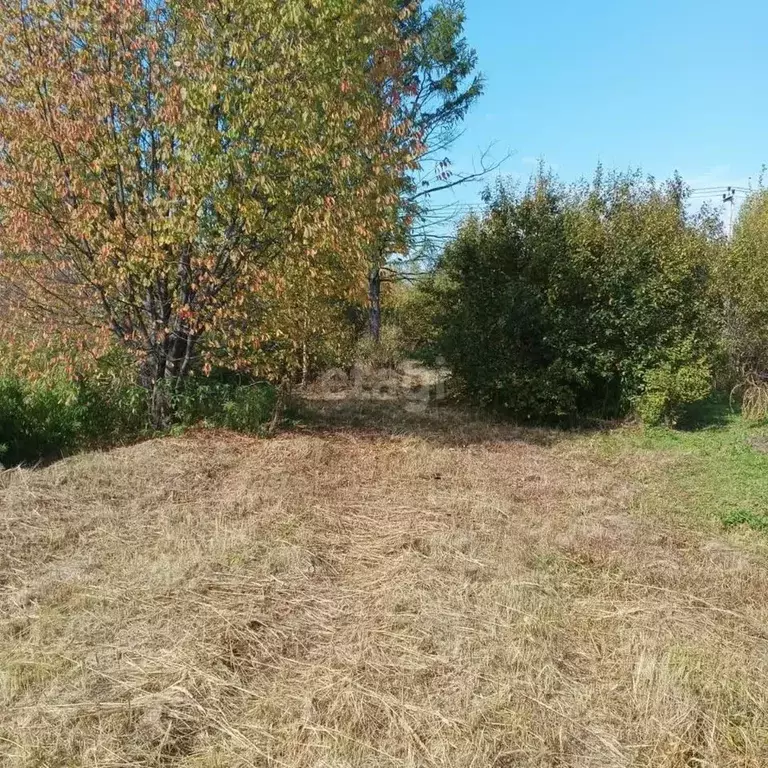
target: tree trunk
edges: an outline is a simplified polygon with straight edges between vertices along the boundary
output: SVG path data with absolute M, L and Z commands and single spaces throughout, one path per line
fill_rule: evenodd
M 189 372 L 197 339 L 194 335 L 179 331 L 171 342 L 158 343 L 153 351 L 149 353 L 140 373 L 139 384 L 148 391 L 150 408 L 150 418 L 153 429 L 164 430 L 171 426 L 173 415 L 172 395 L 178 391 L 183 380 Z
M 195 335 L 183 330 L 177 330 L 174 335 L 168 352 L 166 356 L 165 376 L 169 381 L 173 390 L 178 389 L 179 384 L 187 375 L 190 369 L 197 340 Z
M 155 381 L 150 394 L 150 415 L 152 426 L 155 430 L 163 431 L 167 429 L 171 426 L 172 409 L 169 390 L 165 379 L 160 379 Z
M 381 322 L 381 271 L 379 266 L 374 266 L 369 273 L 369 287 L 368 291 L 369 305 L 369 331 L 371 336 L 376 343 L 380 342 Z
M 267 428 L 267 434 L 271 436 L 275 435 L 283 421 L 286 404 L 290 397 L 291 387 L 291 381 L 290 377 L 286 375 L 281 380 L 277 389 L 276 398 L 271 420 Z
M 302 387 L 306 387 L 309 383 L 310 364 L 308 346 L 308 345 L 305 339 L 302 343 L 302 361 L 301 384 Z
M 157 430 L 164 430 L 170 426 L 171 414 L 171 407 L 168 384 L 166 380 L 166 357 L 156 352 L 150 354 L 144 362 L 139 375 L 139 384 L 147 391 L 149 400 L 149 414 L 152 427 Z

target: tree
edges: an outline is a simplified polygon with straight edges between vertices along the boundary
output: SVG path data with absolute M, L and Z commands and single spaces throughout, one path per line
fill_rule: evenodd
M 734 394 L 741 393 L 743 411 L 749 418 L 760 419 L 768 415 L 768 192 L 761 186 L 745 200 L 740 210 L 732 241 L 724 251 L 724 258 L 718 262 L 718 278 L 724 313 L 724 339 L 728 360 L 727 381 Z
M 67 0 L 0 1 L 0 270 L 19 309 L 55 326 L 104 330 L 140 357 L 143 384 L 152 390 L 155 419 L 160 424 L 169 418 L 165 393 L 211 356 L 233 368 L 247 364 L 249 351 L 259 342 L 257 294 L 276 258 L 305 261 L 308 274 L 318 253 L 333 253 L 340 271 L 360 270 L 375 234 L 390 227 L 404 172 L 416 167 L 416 138 L 406 124 L 393 131 L 402 94 L 404 45 L 397 26 L 405 8 L 377 0 L 170 0 L 154 3 L 137 0 L 74 3 Z
M 423 236 L 430 211 L 430 195 L 480 177 L 491 169 L 485 166 L 477 173 L 452 176 L 447 152 L 458 136 L 459 127 L 471 106 L 483 92 L 483 79 L 477 72 L 477 57 L 464 36 L 465 13 L 462 0 L 440 0 L 429 7 L 419 5 L 409 11 L 410 4 L 404 0 L 397 0 L 404 11 L 400 24 L 400 35 L 408 49 L 402 63 L 404 96 L 397 104 L 393 133 L 408 136 L 412 130 L 418 135 L 422 148 L 418 171 L 411 174 L 402 190 L 395 226 L 383 230 L 371 251 L 371 261 L 368 276 L 368 294 L 370 313 L 369 332 L 378 341 L 381 325 L 381 283 L 397 271 L 386 267 L 393 253 L 406 252 L 414 246 L 420 229 Z
M 768 192 L 759 188 L 742 205 L 734 231 L 734 236 L 722 268 L 720 285 L 725 300 L 727 325 L 726 329 L 734 372 L 739 381 L 750 375 L 763 374 L 768 368 Z
M 356 333 L 353 317 L 355 306 L 362 306 L 364 292 L 359 272 L 341 269 L 335 254 L 319 254 L 311 263 L 295 259 L 281 259 L 272 269 L 258 296 L 258 308 L 253 308 L 259 317 L 259 326 L 263 335 L 259 344 L 252 349 L 251 368 L 260 376 L 283 381 L 289 386 L 298 381 L 304 386 L 322 369 L 352 362 Z
M 542 172 L 522 194 L 503 185 L 489 194 L 487 215 L 468 219 L 439 262 L 440 349 L 450 365 L 459 388 L 469 399 L 524 419 L 555 420 L 583 417 L 616 418 L 636 407 L 651 421 L 677 419 L 684 404 L 701 399 L 710 391 L 712 366 L 718 341 L 709 264 L 716 224 L 710 219 L 691 216 L 686 210 L 686 192 L 679 178 L 661 186 L 636 174 L 608 176 L 599 170 L 593 183 L 568 188 Z

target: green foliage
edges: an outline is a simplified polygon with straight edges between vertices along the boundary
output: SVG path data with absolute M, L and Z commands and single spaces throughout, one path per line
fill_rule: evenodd
M 642 394 L 636 398 L 636 411 L 643 422 L 650 426 L 665 424 L 672 426 L 676 425 L 690 404 L 704 401 L 712 391 L 712 379 L 711 366 L 705 358 L 695 360 L 695 351 L 691 343 L 685 343 L 680 350 L 674 350 L 667 360 L 656 367 L 644 372 L 643 378 L 644 388 Z
M 230 429 L 237 431 L 253 433 L 259 432 L 271 416 L 275 407 L 276 397 L 275 388 L 263 382 L 256 382 L 219 371 L 217 375 L 207 378 L 189 378 L 172 399 L 175 424 L 186 426 L 193 426 L 199 424 Z
M 358 342 L 356 356 L 358 361 L 369 365 L 376 369 L 394 369 L 405 359 L 405 350 L 402 331 L 399 326 L 392 324 L 386 324 L 381 329 L 380 338 L 377 343 L 369 334 L 364 335 Z
M 13 465 L 28 460 L 43 458 L 69 447 L 76 441 L 80 426 L 78 410 L 75 406 L 76 396 L 72 389 L 64 386 L 50 387 L 28 383 L 21 379 L 3 377 L 0 381 L 0 444 L 3 450 L 0 458 L 7 465 Z
M 717 264 L 718 285 L 724 310 L 724 342 L 728 365 L 723 382 L 742 396 L 745 415 L 757 420 L 768 416 L 768 386 L 765 375 L 768 370 L 768 191 L 760 188 L 747 199 L 740 210 L 733 240 Z
M 724 516 L 723 523 L 726 528 L 730 528 L 742 525 L 745 525 L 754 530 L 768 532 L 768 515 L 755 513 L 749 510 L 741 509 Z
M 137 372 L 135 362 L 122 348 L 114 346 L 99 359 L 94 369 L 87 374 L 79 377 L 76 382 L 76 397 L 81 416 L 80 442 L 85 444 L 112 445 L 134 437 L 148 431 L 150 427 L 148 391 L 137 384 Z
M 431 275 L 426 275 L 413 285 L 399 284 L 393 292 L 385 316 L 385 321 L 395 324 L 400 328 L 403 354 L 429 364 L 434 364 L 439 355 L 437 347 L 438 331 L 439 304 L 436 300 L 436 291 L 431 287 L 435 277 Z
M 146 389 L 137 385 L 135 365 L 121 349 L 115 348 L 99 360 L 94 370 L 75 379 L 68 378 L 60 372 L 33 380 L 6 373 L 0 377 L 0 461 L 7 465 L 54 459 L 73 452 L 94 447 L 109 447 L 153 433 L 149 395 Z M 184 380 L 183 385 L 169 392 L 174 429 L 203 424 L 247 432 L 258 432 L 272 415 L 275 405 L 275 390 L 270 385 L 224 371 L 218 371 L 209 377 L 192 377 Z
M 468 219 L 442 257 L 433 290 L 439 303 L 440 349 L 454 373 L 456 389 L 468 399 L 524 419 L 548 421 L 587 417 L 612 418 L 625 415 L 645 392 L 644 410 L 651 419 L 674 419 L 684 405 L 707 396 L 708 367 L 715 353 L 715 325 L 708 267 L 713 221 L 687 215 L 684 190 L 678 179 L 661 186 L 636 174 L 607 177 L 599 169 L 593 184 L 567 188 L 542 172 L 522 194 L 502 185 L 487 195 L 487 215 Z
M 146 391 L 136 386 L 95 378 L 83 381 L 45 380 L 30 381 L 19 377 L 0 377 L 0 443 L 4 447 L 2 460 L 6 465 L 50 459 L 87 447 L 111 445 L 137 436 L 148 427 L 148 412 Z

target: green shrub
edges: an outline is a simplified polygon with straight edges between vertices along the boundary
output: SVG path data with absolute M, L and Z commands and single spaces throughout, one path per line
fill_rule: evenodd
M 725 309 L 725 339 L 735 383 L 743 384 L 750 375 L 761 374 L 768 370 L 768 258 L 768 190 L 761 188 L 749 195 L 741 206 L 732 241 L 718 264 L 717 275 Z
M 135 384 L 135 372 L 130 362 L 118 351 L 102 358 L 87 376 L 69 380 L 60 372 L 34 380 L 7 374 L 0 378 L 0 443 L 3 447 L 2 460 L 6 465 L 50 459 L 83 448 L 111 445 L 135 437 L 149 429 L 149 417 L 146 391 Z
M 438 332 L 439 303 L 433 285 L 434 281 L 439 279 L 439 275 L 425 275 L 414 284 L 400 284 L 391 299 L 391 307 L 388 314 L 401 331 L 401 343 L 405 355 L 423 362 L 428 365 L 435 365 L 440 354 L 437 346 Z
M 717 328 L 708 267 L 714 221 L 688 215 L 683 187 L 676 179 L 663 187 L 634 175 L 607 178 L 599 172 L 593 185 L 568 188 L 542 175 L 522 194 L 503 186 L 488 194 L 488 213 L 468 219 L 442 256 L 432 289 L 438 306 L 439 349 L 453 373 L 458 391 L 470 400 L 526 420 L 551 421 L 620 417 L 627 414 L 646 390 L 645 413 L 655 418 L 672 418 L 684 403 L 699 396 L 704 378 L 700 366 L 707 368 L 717 346 Z M 674 353 L 673 369 L 666 373 L 664 367 Z
M 115 347 L 98 361 L 94 371 L 77 379 L 77 401 L 81 415 L 81 441 L 93 445 L 111 445 L 150 431 L 149 396 L 146 390 L 137 384 L 137 368 L 134 360 L 120 348 Z
M 221 425 L 232 430 L 254 433 L 260 431 L 273 415 L 276 403 L 276 391 L 274 387 L 261 383 L 241 386 L 231 391 L 228 398 L 224 401 Z
M 172 398 L 174 422 L 182 426 L 192 426 L 202 424 L 245 432 L 259 432 L 272 416 L 276 402 L 276 389 L 267 383 L 248 380 L 225 372 L 221 372 L 214 376 L 206 378 L 194 377 L 184 382 L 180 390 Z
M 677 364 L 669 361 L 644 373 L 644 392 L 636 399 L 636 412 L 643 422 L 650 426 L 664 425 L 675 426 L 688 407 L 704 400 L 712 393 L 712 376 L 710 368 L 705 360 L 692 363 Z
M 77 406 L 76 389 L 72 385 L 60 384 L 51 386 L 42 382 L 31 383 L 19 378 L 5 377 L 0 379 L 0 443 L 3 447 L 2 460 L 8 466 L 27 461 L 33 461 L 66 451 L 76 444 L 81 427 L 80 410 Z
M 107 447 L 151 433 L 147 391 L 135 385 L 96 377 L 73 381 L 29 381 L 22 378 L 4 377 L 0 379 L 0 461 L 6 465 L 34 462 L 59 457 L 75 451 L 96 447 Z M 192 426 L 200 423 L 246 432 L 258 432 L 271 417 L 275 403 L 275 389 L 269 385 L 258 383 L 232 383 L 191 378 L 173 398 L 175 425 Z
M 73 380 L 64 378 L 61 374 L 33 380 L 11 375 L 0 376 L 0 460 L 5 465 L 35 462 L 59 457 L 75 451 L 96 447 L 107 447 L 152 433 L 148 391 L 136 384 L 136 369 L 132 361 L 118 349 L 99 360 L 94 371 Z M 218 372 L 210 378 L 193 377 L 185 381 L 178 392 L 171 397 L 175 425 L 190 426 L 202 423 L 247 432 L 258 432 L 271 416 L 275 405 L 274 387 L 225 372 Z

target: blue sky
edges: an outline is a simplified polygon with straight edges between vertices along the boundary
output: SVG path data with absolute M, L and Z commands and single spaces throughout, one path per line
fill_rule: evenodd
M 747 186 L 750 177 L 756 181 L 768 155 L 768 3 L 764 0 L 721 2 L 694 0 L 466 0 L 468 39 L 478 52 L 480 68 L 486 76 L 486 92 L 465 123 L 465 132 L 452 153 L 456 169 L 470 169 L 483 148 L 495 143 L 494 155 L 514 154 L 504 167 L 506 173 L 527 178 L 540 156 L 567 181 L 591 174 L 599 160 L 609 168 L 639 167 L 657 177 L 668 177 L 677 169 L 693 187 Z M 456 193 L 461 202 L 477 202 L 480 188 L 471 186 Z

